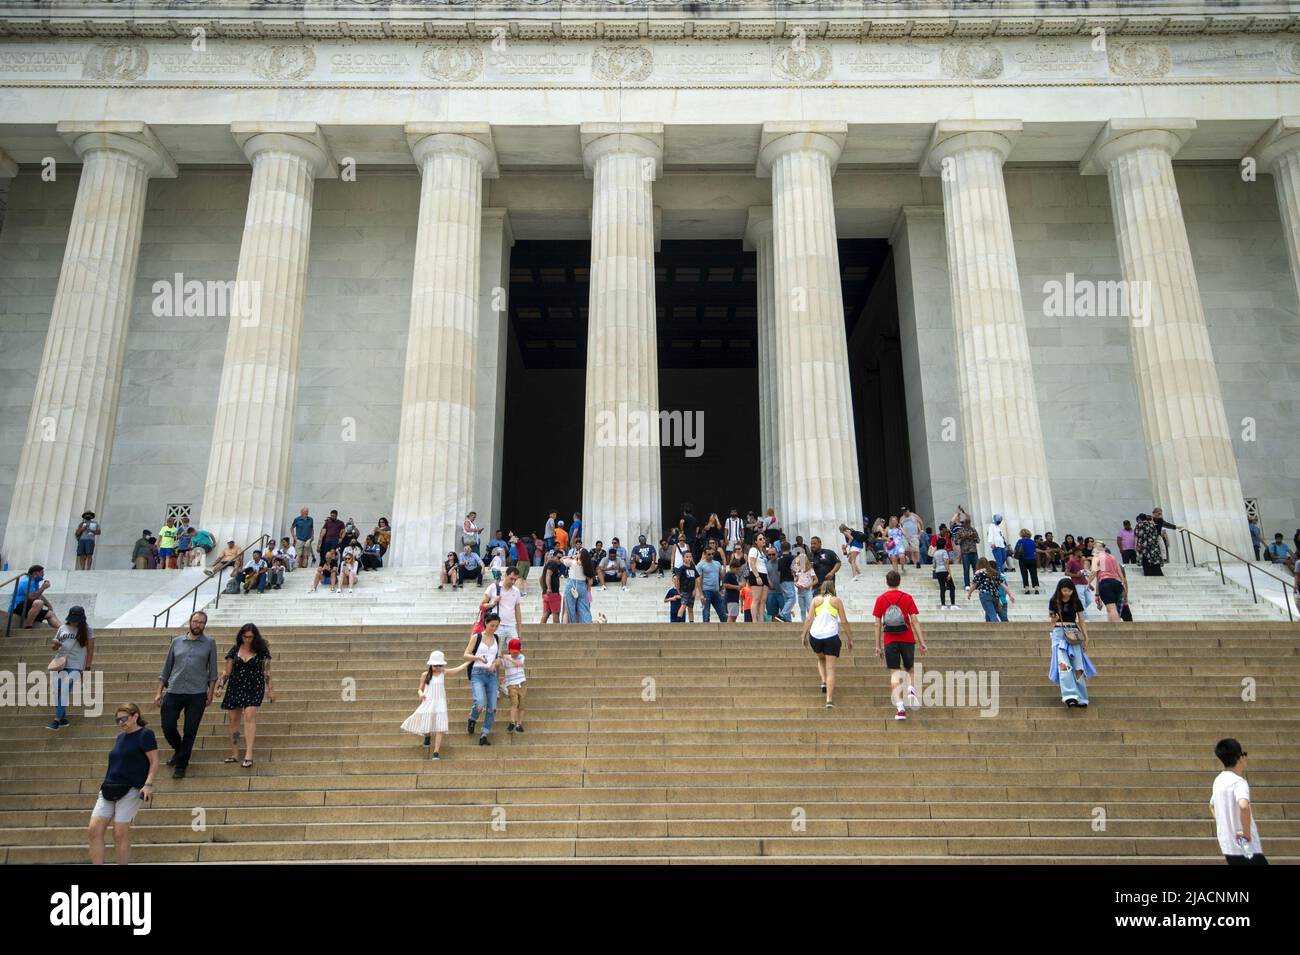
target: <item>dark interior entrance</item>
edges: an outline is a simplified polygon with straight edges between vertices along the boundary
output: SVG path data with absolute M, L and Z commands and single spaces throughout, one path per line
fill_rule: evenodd
M 655 259 L 660 404 L 662 411 L 695 414 L 697 446 L 661 449 L 663 524 L 675 523 L 685 502 L 703 519 L 709 512 L 766 507 L 760 498 L 756 257 L 737 240 L 663 241 Z M 552 507 L 566 518 L 580 508 L 590 243 L 585 241 L 519 241 L 512 250 L 501 522 L 504 529 L 538 530 Z M 842 240 L 840 256 L 865 513 L 879 515 L 908 502 L 911 486 L 896 305 L 888 246 L 881 240 Z

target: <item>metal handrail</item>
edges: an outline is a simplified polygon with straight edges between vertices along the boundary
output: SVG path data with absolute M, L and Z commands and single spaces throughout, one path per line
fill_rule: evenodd
M 217 583 L 216 600 L 213 608 L 219 607 L 219 602 L 222 590 L 221 585 L 221 580 L 228 568 L 222 567 L 214 576 L 207 576 L 188 591 L 176 599 L 171 605 L 153 615 L 153 627 L 157 628 L 159 616 L 164 618 L 163 627 L 169 626 L 170 610 L 187 598 L 192 596 L 192 603 L 191 616 L 197 609 L 197 600 L 198 590 L 210 582 Z M 272 539 L 270 534 L 263 533 L 258 538 L 246 545 L 240 550 L 237 560 L 242 567 L 244 554 L 251 549 L 255 550 L 263 546 L 265 542 Z
M 8 580 L 0 584 L 0 590 L 12 583 L 13 585 L 13 591 L 6 607 L 7 612 L 6 614 L 5 637 L 8 638 L 11 632 L 13 614 L 12 609 L 14 603 L 16 599 L 19 583 L 24 574 L 19 574 Z
M 1223 569 L 1222 558 L 1225 554 L 1243 564 L 1246 568 L 1251 589 L 1253 602 L 1257 604 L 1259 600 L 1253 577 L 1255 572 L 1278 582 L 1281 586 L 1283 599 L 1288 615 L 1288 621 L 1295 622 L 1292 607 L 1296 593 L 1295 585 L 1284 578 L 1265 570 L 1255 567 L 1253 561 L 1244 558 L 1222 547 L 1216 543 L 1186 528 L 1177 528 L 1183 545 L 1184 552 L 1192 566 L 1200 567 L 1196 561 L 1191 538 L 1194 538 L 1214 548 L 1222 583 L 1226 586 L 1226 575 Z M 1291 599 L 1287 594 L 1288 588 L 1291 592 Z

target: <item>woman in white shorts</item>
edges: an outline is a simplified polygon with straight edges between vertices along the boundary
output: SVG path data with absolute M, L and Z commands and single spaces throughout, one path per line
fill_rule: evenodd
M 96 865 L 104 863 L 105 835 L 110 819 L 113 823 L 115 856 L 118 864 L 128 865 L 130 853 L 130 826 L 142 805 L 152 798 L 152 780 L 159 765 L 158 748 L 154 732 L 146 728 L 140 709 L 135 703 L 127 703 L 116 710 L 116 723 L 122 728 L 109 755 L 108 769 L 93 811 L 88 831 L 91 863 Z

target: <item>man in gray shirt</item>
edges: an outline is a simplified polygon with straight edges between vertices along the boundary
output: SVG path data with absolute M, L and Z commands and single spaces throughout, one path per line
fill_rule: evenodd
M 727 618 L 726 601 L 722 593 L 721 580 L 724 569 L 722 564 L 717 559 L 715 550 L 710 546 L 705 552 L 704 558 L 698 565 L 700 577 L 703 615 L 703 621 L 709 624 L 711 612 L 716 610 L 720 622 L 726 623 Z
M 211 704 L 217 675 L 217 651 L 215 642 L 204 633 L 208 615 L 200 609 L 191 616 L 187 633 L 173 639 L 160 675 L 154 703 L 161 705 L 160 713 L 164 736 L 175 752 L 166 765 L 174 767 L 173 779 L 184 778 L 206 706 Z M 178 733 L 178 719 L 183 710 L 185 719 L 184 734 Z

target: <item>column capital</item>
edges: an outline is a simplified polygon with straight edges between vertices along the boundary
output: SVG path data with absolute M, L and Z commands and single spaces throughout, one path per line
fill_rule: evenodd
M 748 209 L 747 221 L 743 236 L 743 248 L 747 251 L 754 251 L 762 240 L 771 237 L 773 230 L 772 208 L 768 206 L 763 207 L 752 207 Z
M 259 153 L 271 150 L 291 153 L 310 163 L 315 171 L 316 178 L 338 178 L 338 170 L 330 148 L 317 124 L 312 122 L 235 122 L 230 125 L 231 133 L 251 164 Z
M 479 161 L 484 178 L 499 178 L 499 167 L 490 125 L 486 123 L 412 123 L 405 126 L 406 140 L 418 167 L 422 170 L 429 157 L 438 153 L 452 153 L 471 156 Z
M 770 178 L 772 164 L 781 156 L 793 151 L 812 151 L 824 153 L 830 159 L 832 174 L 838 163 L 847 138 L 848 124 L 844 122 L 787 121 L 763 123 L 756 173 L 759 178 Z
M 663 156 L 664 140 L 664 128 L 662 123 L 583 123 L 580 127 L 580 142 L 586 177 L 592 179 L 597 160 L 602 156 L 613 153 L 630 153 L 653 160 L 653 180 L 657 180 Z
M 1023 130 L 1023 123 L 1018 120 L 944 120 L 936 123 L 919 167 L 919 175 L 932 177 L 940 174 L 943 159 L 969 149 L 991 149 L 999 155 L 1002 162 L 1006 160 Z
M 1246 155 L 1256 159 L 1260 168 L 1269 173 L 1276 164 L 1283 157 L 1300 150 L 1300 116 L 1284 116 L 1277 120 L 1263 137 L 1253 145 Z
M 1197 120 L 1189 118 L 1121 118 L 1108 121 L 1092 144 L 1080 163 L 1080 175 L 1105 175 L 1110 166 L 1118 157 L 1131 150 L 1154 147 L 1166 151 L 1171 161 L 1197 128 Z
M 176 163 L 147 124 L 133 121 L 75 121 L 57 123 L 56 131 L 83 160 L 88 152 L 101 149 L 112 150 L 128 153 L 145 163 L 151 178 L 176 178 L 178 174 Z

